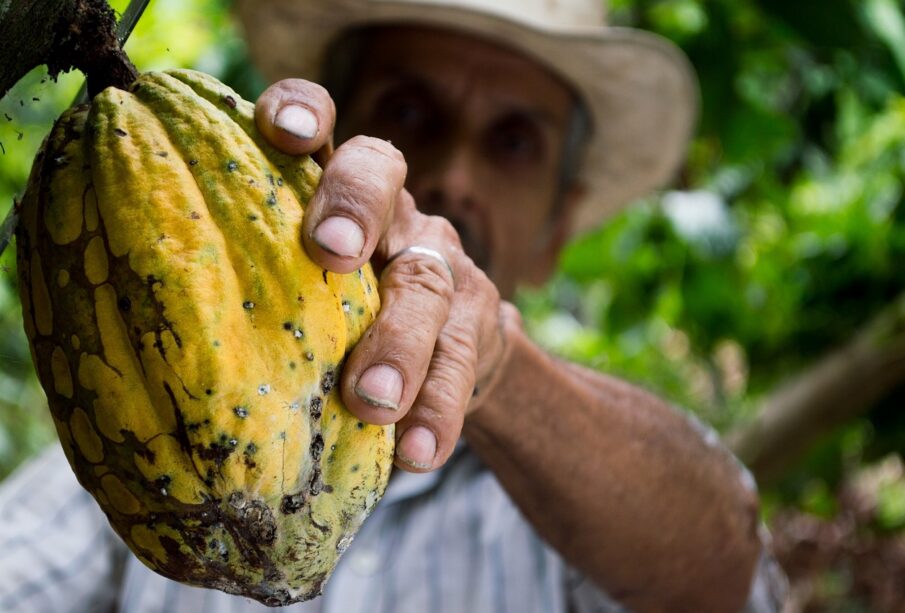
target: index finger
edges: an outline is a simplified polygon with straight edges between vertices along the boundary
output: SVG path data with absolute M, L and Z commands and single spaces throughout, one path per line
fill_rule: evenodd
M 293 155 L 310 154 L 331 142 L 335 119 L 335 106 L 328 92 L 321 85 L 301 79 L 286 79 L 274 83 L 261 94 L 255 105 L 255 118 L 257 127 L 269 142 L 283 152 Z
M 303 223 L 303 240 L 307 254 L 322 267 L 337 273 L 348 273 L 356 270 L 369 260 L 386 231 L 398 202 L 411 200 L 403 188 L 408 167 L 401 153 L 387 141 L 365 136 L 355 136 L 337 148 L 324 170 L 319 186 L 305 211 Z

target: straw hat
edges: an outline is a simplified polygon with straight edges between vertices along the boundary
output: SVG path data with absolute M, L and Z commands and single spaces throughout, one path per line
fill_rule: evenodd
M 579 176 L 588 187 L 588 196 L 576 213 L 573 231 L 580 231 L 596 224 L 626 204 L 671 180 L 684 155 L 697 113 L 697 84 L 692 68 L 680 50 L 662 38 L 639 30 L 606 26 L 604 0 L 236 0 L 236 10 L 243 23 L 252 58 L 269 80 L 296 77 L 318 80 L 329 45 L 347 29 L 370 25 L 391 24 L 426 24 L 474 34 L 514 48 L 544 64 L 575 88 L 585 101 L 592 118 L 593 132 Z

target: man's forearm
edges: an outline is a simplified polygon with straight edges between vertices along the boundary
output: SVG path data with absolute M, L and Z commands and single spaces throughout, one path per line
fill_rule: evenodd
M 489 397 L 466 419 L 465 434 L 475 450 L 490 467 L 539 533 L 570 562 L 633 611 L 736 611 L 743 606 L 759 551 L 757 496 L 743 481 L 739 470 L 725 450 L 700 435 L 686 418 L 654 396 L 636 387 L 552 358 L 530 342 L 521 331 L 510 325 L 511 353 Z

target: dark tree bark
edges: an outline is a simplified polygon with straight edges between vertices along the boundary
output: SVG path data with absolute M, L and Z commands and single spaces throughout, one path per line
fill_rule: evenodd
M 104 0 L 0 0 L 0 97 L 4 96 L 17 81 L 35 67 L 46 64 L 52 77 L 76 67 L 88 75 L 90 95 L 110 85 L 125 87 L 134 79 L 137 73 L 122 51 L 116 37 L 116 21 L 114 12 Z
M 740 459 L 747 464 L 762 485 L 778 477 L 818 439 L 840 425 L 866 412 L 905 380 L 905 293 L 871 321 L 844 346 L 831 353 L 781 387 L 768 398 L 754 419 L 728 433 L 724 440 Z

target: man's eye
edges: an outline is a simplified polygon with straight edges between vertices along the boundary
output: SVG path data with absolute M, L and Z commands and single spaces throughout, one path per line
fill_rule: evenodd
M 543 153 L 543 142 L 539 130 L 529 121 L 520 118 L 516 118 L 501 122 L 492 128 L 487 137 L 488 152 L 491 158 L 500 163 L 524 163 L 540 161 Z
M 424 115 L 424 111 L 421 105 L 414 101 L 410 100 L 399 100 L 388 111 L 390 117 L 396 124 L 406 127 L 415 127 L 423 123 Z
M 403 92 L 390 92 L 379 101 L 377 107 L 379 122 L 386 128 L 407 131 L 418 131 L 427 123 L 430 112 L 428 106 L 421 97 Z

